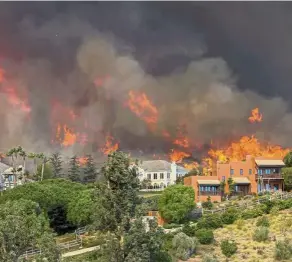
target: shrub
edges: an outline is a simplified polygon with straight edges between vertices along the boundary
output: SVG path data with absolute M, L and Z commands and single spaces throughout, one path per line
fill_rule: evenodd
M 191 237 L 195 236 L 195 230 L 196 230 L 195 226 L 191 226 L 190 223 L 186 223 L 186 225 L 185 223 L 182 229 L 182 232 L 186 234 L 186 235 Z
M 270 210 L 270 214 L 273 215 L 277 215 L 278 214 L 280 209 L 279 210 L 279 206 L 275 206 L 271 208 L 273 209 Z
M 242 214 L 241 214 L 243 219 L 246 219 L 255 218 L 264 214 L 266 212 L 264 212 L 266 208 L 266 205 L 262 204 L 260 205 L 255 208 L 251 209 L 247 209 L 242 212 Z
M 258 242 L 263 242 L 267 240 L 268 239 L 269 231 L 267 227 L 260 227 L 256 229 L 253 236 L 253 240 L 257 241 Z
M 208 229 L 205 229 L 203 228 L 196 231 L 196 236 L 201 244 L 210 244 L 212 243 L 214 239 L 214 235 L 212 230 Z
M 202 262 L 218 262 L 218 259 L 213 255 L 205 255 L 202 260 Z
M 260 217 L 257 221 L 256 226 L 261 227 L 269 227 L 270 225 L 269 220 L 267 216 L 264 216 Z
M 181 232 L 174 236 L 172 243 L 174 254 L 175 257 L 182 260 L 186 260 L 190 258 L 190 256 L 194 253 L 198 243 L 197 244 L 197 240 L 194 238 L 189 237 L 185 234 Z
M 243 228 L 244 224 L 245 224 L 243 219 L 240 219 L 236 221 L 236 223 L 237 229 L 241 230 Z
M 233 224 L 235 222 L 239 215 L 239 213 L 236 209 L 232 208 L 230 209 L 229 209 L 224 213 L 222 215 L 222 222 L 225 224 Z
M 291 258 L 292 256 L 292 248 L 291 244 L 289 240 L 286 240 L 282 241 L 278 241 L 276 242 L 275 251 L 275 256 L 276 260 L 287 260 Z
M 212 204 L 210 196 L 208 196 L 207 201 L 202 203 L 202 207 L 206 209 L 212 209 L 213 207 L 213 202 Z
M 181 226 L 180 224 L 169 223 L 171 224 L 165 224 L 162 226 L 166 229 L 170 229 L 182 227 Z
M 217 214 L 213 214 L 211 215 L 207 215 L 199 219 L 198 223 L 197 224 L 197 228 L 199 229 L 204 228 L 208 228 L 215 229 L 219 228 L 223 226 L 223 224 L 222 220 L 221 215 Z
M 229 241 L 231 240 L 223 240 L 220 245 L 222 253 L 227 257 L 231 257 L 232 255 L 236 253 L 237 249 L 237 245 L 233 240 Z

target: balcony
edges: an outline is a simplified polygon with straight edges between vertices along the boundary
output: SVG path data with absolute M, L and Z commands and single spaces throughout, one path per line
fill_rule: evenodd
M 221 192 L 219 191 L 199 191 L 198 194 L 200 196 L 220 196 L 221 194 Z
M 262 178 L 263 180 L 268 179 L 283 179 L 282 175 L 278 173 L 274 173 L 276 174 L 266 174 L 258 175 L 257 173 L 256 178 L 257 179 Z

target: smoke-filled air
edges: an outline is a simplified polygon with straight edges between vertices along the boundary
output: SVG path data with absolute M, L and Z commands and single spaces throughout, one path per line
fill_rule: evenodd
M 1 53 L 0 64 L 0 89 L 1 95 L 0 110 L 1 114 L 0 147 L 4 151 L 19 144 L 27 149 L 36 152 L 52 152 L 58 150 L 67 155 L 75 154 L 80 157 L 90 153 L 98 157 L 118 149 L 128 152 L 137 157 L 158 158 L 180 162 L 190 159 L 186 165 L 193 166 L 198 159 L 240 159 L 248 154 L 261 155 L 277 155 L 282 156 L 288 151 L 280 146 L 291 147 L 292 116 L 286 101 L 280 97 L 267 98 L 245 86 L 244 90 L 238 88 L 239 71 L 235 74 L 223 57 L 206 55 L 207 45 L 203 40 L 191 49 L 196 55 L 185 67 L 160 75 L 150 73 L 135 55 L 135 47 L 125 41 L 110 31 L 97 29 L 89 22 L 70 15 L 62 15 L 44 22 L 37 22 L 30 18 L 24 19 L 17 24 L 23 36 L 33 42 L 29 55 L 20 51 L 17 57 Z M 44 47 L 49 42 L 67 61 L 54 57 L 54 50 L 48 49 L 47 59 L 33 54 L 38 52 L 38 43 Z

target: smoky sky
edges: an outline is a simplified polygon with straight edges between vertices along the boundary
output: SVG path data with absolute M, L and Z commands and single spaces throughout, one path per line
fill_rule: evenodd
M 46 138 L 51 131 L 49 120 L 49 111 L 50 98 L 55 98 L 79 110 L 82 117 L 90 119 L 93 124 L 89 136 L 102 143 L 103 138 L 99 134 L 109 131 L 115 135 L 125 147 L 152 148 L 159 144 L 160 149 L 164 147 L 158 134 L 151 134 L 143 122 L 122 107 L 128 90 L 144 90 L 159 109 L 160 114 L 158 130 L 172 130 L 181 122 L 187 125 L 188 134 L 195 142 L 206 143 L 213 139 L 225 139 L 250 133 L 255 133 L 272 142 L 284 144 L 289 143 L 289 135 L 292 130 L 290 107 L 292 107 L 290 85 L 292 81 L 290 52 L 292 47 L 291 23 L 292 4 L 288 2 L 24 2 L 1 2 L 0 7 L 0 62 L 11 72 L 24 80 L 33 109 L 31 126 L 7 120 L 5 131 L 12 133 L 9 145 L 15 142 L 15 137 L 19 137 L 19 132 L 13 131 L 22 125 L 25 134 L 40 147 L 44 147 Z M 249 126 L 246 119 L 251 109 L 257 106 L 263 110 L 264 122 L 258 129 Z M 96 91 L 92 83 L 95 77 L 107 74 L 113 75 L 111 82 L 102 90 Z

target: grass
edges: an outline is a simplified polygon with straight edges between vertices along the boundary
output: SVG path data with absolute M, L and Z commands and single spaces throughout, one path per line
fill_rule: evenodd
M 283 240 L 287 238 L 292 240 L 292 209 L 288 209 L 279 212 L 278 214 L 266 215 L 270 223 L 268 240 L 263 242 L 258 242 L 253 240 L 253 235 L 255 231 L 258 218 L 238 221 L 231 225 L 227 225 L 214 231 L 215 242 L 210 245 L 200 246 L 198 250 L 198 256 L 202 258 L 205 253 L 213 254 L 217 257 L 218 261 L 227 261 L 220 249 L 220 242 L 226 239 L 233 239 L 237 244 L 238 249 L 235 255 L 233 255 L 230 261 L 237 262 L 254 262 L 258 261 L 273 262 L 275 261 L 274 256 L 276 240 Z
M 141 192 L 140 190 L 139 195 L 140 196 L 145 197 L 145 198 L 153 196 L 161 195 L 162 191 L 158 191 L 148 192 Z

